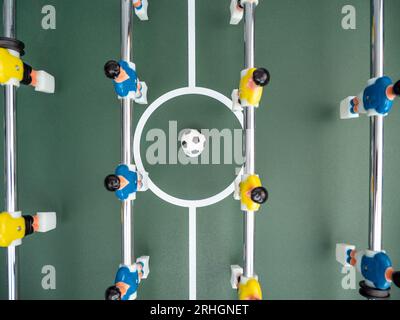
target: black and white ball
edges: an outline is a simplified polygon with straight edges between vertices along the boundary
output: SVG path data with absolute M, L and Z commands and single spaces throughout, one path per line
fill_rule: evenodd
M 197 157 L 204 151 L 206 140 L 205 136 L 195 129 L 189 129 L 185 130 L 181 138 L 181 145 L 182 149 L 187 156 L 193 158 Z

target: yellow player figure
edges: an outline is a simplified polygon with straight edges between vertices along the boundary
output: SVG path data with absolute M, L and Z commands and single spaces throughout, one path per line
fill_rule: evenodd
M 39 91 L 47 93 L 54 93 L 55 89 L 55 81 L 53 76 L 44 71 L 36 71 L 30 66 L 26 64 L 21 60 L 17 51 L 12 50 L 0 47 L 0 84 L 2 85 L 11 84 L 17 86 L 21 83 L 25 85 L 30 85 L 34 87 L 36 91 Z
M 238 90 L 234 90 L 232 94 L 233 106 L 234 111 L 239 109 L 242 107 L 258 107 L 263 93 L 263 87 L 267 85 L 270 81 L 270 75 L 267 69 L 261 68 L 249 68 L 251 69 L 246 69 L 241 72 L 241 78 L 240 85 Z
M 56 225 L 56 214 L 53 212 L 47 212 L 39 213 L 34 216 L 27 215 L 22 217 L 20 213 L 11 214 L 7 212 L 2 212 L 4 213 L 0 213 L 0 247 L 7 247 L 14 244 L 20 244 L 20 240 L 26 236 L 31 234 L 35 232 L 46 232 L 55 229 Z
M 16 56 L 11 54 L 8 50 L 4 48 L 0 48 L 0 84 L 6 84 L 12 79 L 16 79 L 21 82 L 23 79 L 24 68 L 22 60 Z
M 257 279 L 253 278 L 247 278 L 243 276 L 242 276 L 238 285 L 238 294 L 239 300 L 262 300 L 262 292 L 261 287 Z
M 239 188 L 240 198 L 243 210 L 254 211 L 259 211 L 260 205 L 266 202 L 268 198 L 268 194 L 267 189 L 263 187 L 260 179 L 258 175 L 248 175 L 246 178 L 246 175 L 241 183 L 240 181 Z

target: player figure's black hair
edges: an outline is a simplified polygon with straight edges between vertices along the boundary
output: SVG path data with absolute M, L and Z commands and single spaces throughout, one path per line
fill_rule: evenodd
M 253 73 L 253 81 L 259 86 L 265 87 L 270 81 L 270 74 L 268 70 L 264 68 L 257 68 Z
M 115 301 L 117 300 L 121 300 L 121 292 L 118 287 L 114 285 L 108 288 L 105 293 L 105 300 L 111 300 Z
M 104 181 L 105 187 L 107 190 L 112 192 L 117 191 L 120 187 L 120 180 L 118 176 L 112 174 L 107 176 Z
M 400 272 L 398 271 L 394 271 L 396 272 L 393 272 L 392 276 L 392 280 L 395 285 L 399 288 L 400 288 Z
M 400 80 L 396 82 L 393 87 L 393 92 L 394 92 L 396 96 L 400 96 Z
M 106 76 L 111 79 L 115 79 L 119 76 L 120 72 L 120 68 L 121 68 L 118 62 L 113 60 L 111 60 L 107 62 L 104 67 L 104 71 Z
M 260 204 L 262 204 L 266 202 L 268 198 L 268 193 L 266 189 L 267 188 L 261 187 L 256 187 L 258 188 L 254 188 L 251 192 L 251 196 L 250 196 L 253 202 Z

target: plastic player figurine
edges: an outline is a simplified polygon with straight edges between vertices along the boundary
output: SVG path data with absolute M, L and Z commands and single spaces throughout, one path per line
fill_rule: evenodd
M 393 85 L 392 81 L 388 76 L 378 78 L 370 79 L 366 88 L 356 97 L 348 97 L 341 102 L 340 109 L 340 115 L 341 119 L 358 118 L 360 113 L 365 113 L 369 116 L 381 115 L 386 116 L 392 109 L 394 99 L 400 95 L 400 80 Z
M 336 251 L 336 260 L 344 266 L 350 267 L 351 266 L 356 268 L 361 273 L 365 280 L 366 285 L 369 287 L 381 290 L 389 290 L 393 281 L 396 286 L 400 287 L 400 272 L 394 272 L 390 258 L 384 251 L 376 252 L 368 250 L 362 251 L 356 251 L 355 246 L 344 244 L 337 244 Z
M 137 263 L 131 266 L 122 265 L 120 266 L 115 279 L 115 284 L 107 289 L 105 296 L 106 300 L 135 300 L 137 297 L 137 290 L 140 283 L 141 279 L 146 279 L 149 272 L 148 268 L 149 258 L 147 255 L 146 257 L 142 257 L 137 260 Z
M 235 195 L 235 199 L 241 200 L 242 210 L 254 211 L 258 211 L 261 204 L 265 203 L 268 199 L 268 194 L 267 189 L 263 187 L 260 179 L 258 175 L 246 175 L 242 177 L 242 182 L 236 185 Z
M 137 76 L 136 67 L 134 63 L 121 60 L 119 62 L 111 60 L 106 63 L 104 67 L 105 75 L 109 78 L 113 80 L 115 90 L 117 94 L 120 99 L 127 98 L 134 99 L 136 103 L 143 104 L 147 104 L 147 86 L 144 82 L 140 82 Z
M 7 247 L 13 245 L 17 245 L 21 244 L 21 239 L 33 233 L 38 232 L 47 232 L 56 228 L 56 213 L 52 212 L 40 213 L 34 216 L 27 215 L 22 217 L 20 212 L 12 213 L 4 212 L 0 214 L 0 247 Z
M 243 276 L 241 276 L 238 286 L 238 292 L 239 300 L 262 300 L 262 292 L 261 287 L 257 279 L 255 278 L 247 278 Z
M 135 13 L 140 20 L 145 21 L 143 20 L 148 20 L 148 0 L 133 0 L 133 4 L 135 11 Z
M 53 76 L 44 71 L 37 71 L 21 60 L 19 52 L 5 47 L 4 46 L 8 41 L 1 37 L 0 42 L 0 84 L 3 85 L 10 84 L 19 87 L 20 83 L 33 86 L 37 92 L 38 91 L 48 93 L 54 93 L 55 89 L 55 80 Z
M 105 186 L 107 190 L 115 193 L 119 200 L 123 201 L 126 200 L 134 200 L 137 191 L 146 191 L 148 187 L 147 186 L 147 180 L 148 174 L 146 173 L 143 174 L 136 171 L 136 167 L 133 165 L 124 165 L 122 164 L 117 167 L 115 174 L 109 175 L 105 178 Z
M 253 3 L 258 6 L 258 0 L 231 0 L 230 10 L 231 12 L 231 17 L 230 24 L 235 25 L 239 24 L 239 23 L 243 18 L 244 11 L 244 7 L 245 3 Z
M 231 265 L 231 277 L 230 282 L 233 289 L 237 289 L 238 291 L 239 300 L 262 300 L 262 291 L 257 276 L 250 278 L 245 277 L 243 274 L 243 268 L 238 265 Z
M 132 266 L 121 265 L 117 273 L 115 280 L 115 285 L 110 287 L 106 291 L 106 300 L 135 300 L 137 297 L 137 289 L 139 285 L 141 277 L 141 272 L 143 265 L 139 263 Z
M 234 90 L 232 94 L 233 106 L 233 110 L 235 111 L 239 110 L 243 107 L 258 107 L 261 99 L 262 98 L 263 88 L 265 86 L 270 82 L 270 75 L 267 69 L 261 68 L 249 68 L 251 69 L 246 69 L 241 72 L 241 78 L 240 85 L 239 89 Z

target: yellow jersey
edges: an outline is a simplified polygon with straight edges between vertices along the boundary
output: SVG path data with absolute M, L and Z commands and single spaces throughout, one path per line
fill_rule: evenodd
M 24 69 L 22 60 L 15 56 L 11 54 L 8 50 L 4 48 L 0 48 L 0 84 L 4 85 L 11 79 L 15 79 L 22 82 L 23 77 Z
M 253 80 L 253 74 L 256 68 L 248 69 L 242 78 L 241 78 L 239 90 L 239 98 L 243 106 L 251 106 L 258 107 L 263 93 L 263 87 L 257 85 Z
M 0 247 L 7 247 L 11 245 L 14 240 L 22 239 L 25 235 L 25 220 L 23 217 L 17 218 L 13 218 L 8 212 L 0 213 Z
M 252 278 L 253 279 L 249 279 L 245 284 L 239 283 L 238 297 L 239 295 L 239 300 L 262 300 L 262 292 L 261 287 L 259 283 L 256 279 Z
M 250 196 L 253 189 L 262 186 L 260 178 L 256 175 L 250 175 L 247 179 L 241 182 L 239 186 L 240 186 L 240 196 L 242 204 L 244 204 L 247 208 L 247 210 L 252 211 L 258 211 L 260 207 L 260 204 L 253 202 Z

